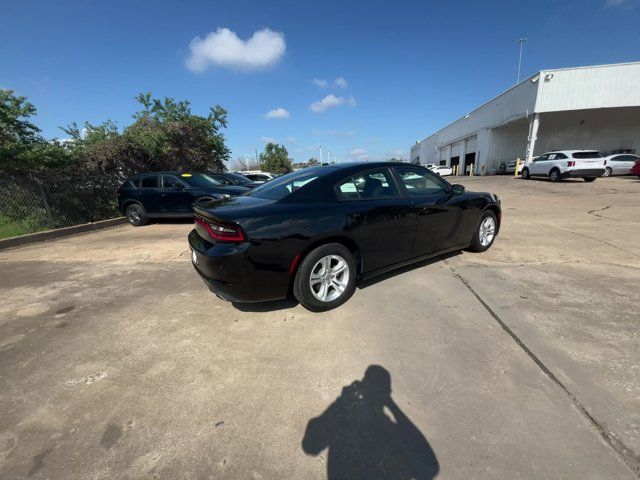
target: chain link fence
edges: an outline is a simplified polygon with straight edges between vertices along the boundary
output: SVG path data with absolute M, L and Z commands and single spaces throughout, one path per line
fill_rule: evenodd
M 82 175 L 61 174 L 54 176 L 0 176 L 0 238 L 5 238 L 113 218 L 121 215 L 117 207 L 117 196 L 116 191 L 122 182 L 118 176 L 98 175 Z

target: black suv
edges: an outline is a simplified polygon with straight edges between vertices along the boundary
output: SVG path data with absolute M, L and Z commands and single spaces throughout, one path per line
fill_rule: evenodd
M 193 204 L 203 200 L 220 199 L 240 195 L 250 190 L 249 188 L 234 186 L 225 186 L 221 183 L 202 173 L 171 172 L 156 172 L 136 175 L 127 180 L 118 190 L 118 201 L 120 210 L 126 215 L 132 225 L 139 226 L 147 224 L 150 218 L 176 218 L 193 216 Z

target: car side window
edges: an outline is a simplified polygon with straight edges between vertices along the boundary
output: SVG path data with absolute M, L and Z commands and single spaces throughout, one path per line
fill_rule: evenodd
M 157 188 L 158 186 L 158 176 L 156 175 L 151 175 L 142 178 L 140 184 L 141 188 Z
M 554 154 L 556 155 L 555 158 L 557 160 L 561 159 L 565 159 L 569 158 L 565 155 L 561 153 L 557 153 L 559 154 Z
M 336 192 L 341 200 L 371 199 L 388 198 L 398 198 L 398 193 L 390 173 L 387 169 L 364 172 L 344 180 L 336 186 Z
M 395 168 L 410 197 L 411 196 L 429 196 L 441 194 L 448 191 L 448 184 L 433 173 L 421 169 L 409 168 L 402 168 Z
M 210 174 L 209 176 L 226 186 L 230 185 L 233 183 L 232 182 L 222 175 L 220 175 Z
M 549 154 L 545 154 L 540 156 L 535 160 L 538 161 L 545 161 L 549 159 Z
M 184 184 L 179 180 L 175 177 L 171 175 L 163 175 L 162 180 L 163 178 L 163 187 L 166 188 L 183 188 Z

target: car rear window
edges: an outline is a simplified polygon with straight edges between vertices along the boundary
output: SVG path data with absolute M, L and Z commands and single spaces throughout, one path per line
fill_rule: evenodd
M 258 187 L 247 194 L 249 196 L 273 200 L 281 200 L 294 192 L 313 182 L 326 173 L 328 173 L 328 169 L 322 169 L 322 167 L 304 169 L 303 171 L 293 172 L 274 179 Z
M 602 157 L 599 152 L 594 151 L 592 152 L 576 152 L 572 153 L 572 157 L 576 159 L 585 159 L 602 158 Z

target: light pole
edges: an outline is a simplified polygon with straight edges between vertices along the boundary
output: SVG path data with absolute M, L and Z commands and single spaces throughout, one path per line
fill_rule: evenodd
M 519 56 L 517 72 L 517 82 L 515 83 L 519 83 L 521 69 L 521 65 L 523 50 L 524 45 L 527 41 L 527 38 L 523 37 L 522 37 L 515 43 L 520 46 L 519 51 Z

